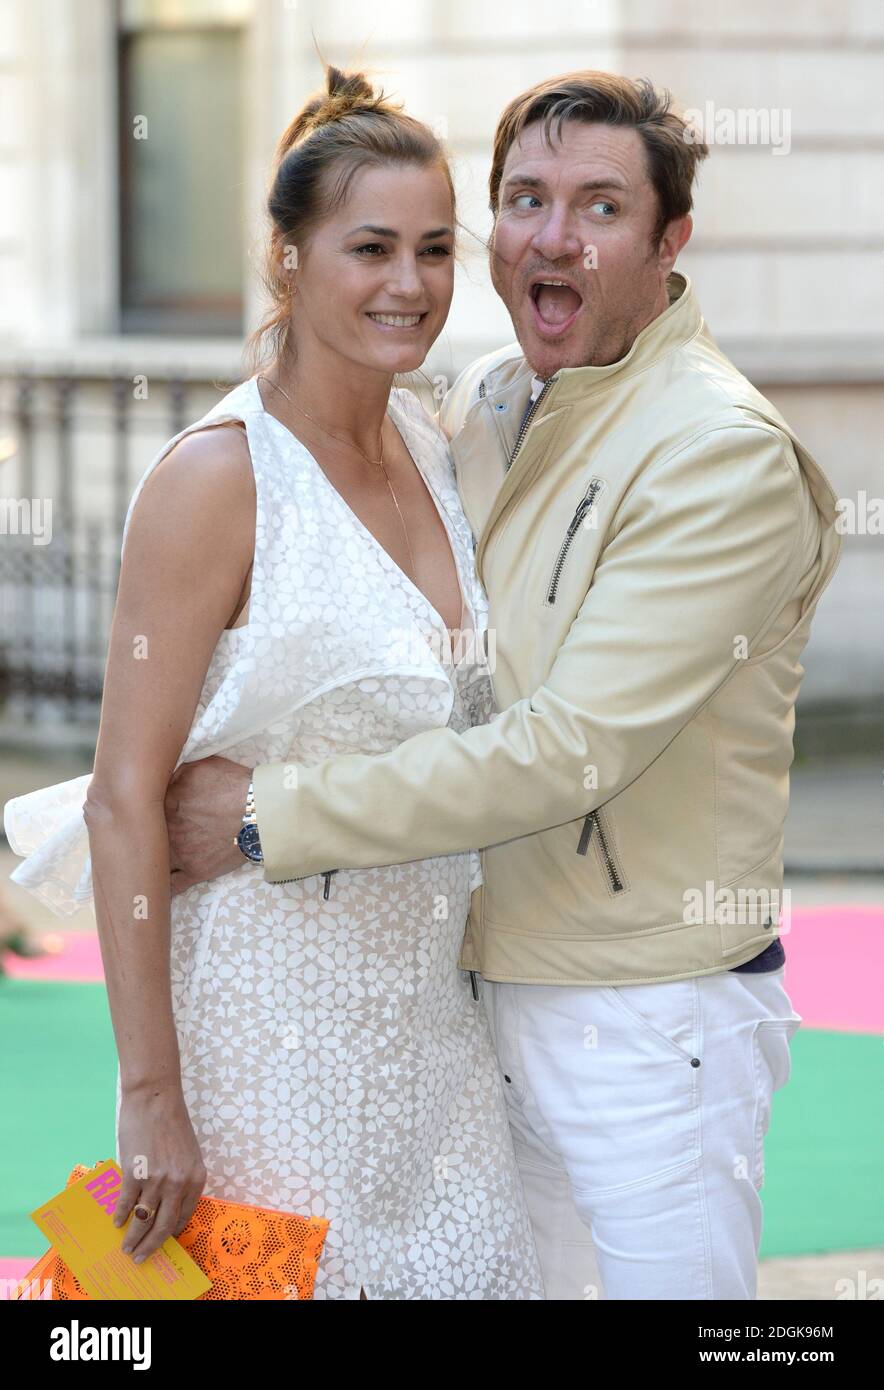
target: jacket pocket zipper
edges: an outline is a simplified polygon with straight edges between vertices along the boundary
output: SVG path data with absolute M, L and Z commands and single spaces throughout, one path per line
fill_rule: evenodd
M 586 855 L 594 829 L 597 833 L 597 843 L 612 893 L 620 893 L 626 889 L 616 862 L 609 840 L 604 831 L 600 811 L 595 811 L 586 815 L 577 849 L 578 854 Z
M 328 901 L 330 890 L 330 880 L 333 874 L 338 873 L 337 869 L 332 871 L 327 871 L 322 875 L 325 881 L 325 887 L 323 893 L 323 898 Z M 307 878 L 316 876 L 314 874 L 310 874 L 284 880 L 277 880 L 276 883 L 281 884 L 287 884 L 293 882 L 303 881 Z
M 559 551 L 547 591 L 546 600 L 547 604 L 554 604 L 563 567 L 570 547 L 585 517 L 591 509 L 603 484 L 602 480 L 594 478 L 590 482 L 584 496 L 578 504 Z

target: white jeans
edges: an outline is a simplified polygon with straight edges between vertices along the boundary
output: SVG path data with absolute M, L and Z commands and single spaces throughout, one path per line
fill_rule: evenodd
M 535 1231 L 547 1295 L 551 1299 L 754 1300 L 762 1221 L 763 1145 L 769 1122 L 772 1093 L 790 1079 L 790 1040 L 802 1021 L 791 1005 L 780 971 L 767 973 L 725 972 L 673 982 L 620 986 L 553 986 L 482 981 L 483 996 L 502 1070 L 516 1154 Z

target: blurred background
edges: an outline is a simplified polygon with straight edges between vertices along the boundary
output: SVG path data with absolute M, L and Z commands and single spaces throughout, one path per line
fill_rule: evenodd
M 474 357 L 512 340 L 511 325 L 488 280 L 483 242 L 491 226 L 486 193 L 491 139 L 502 106 L 536 80 L 584 66 L 648 77 L 702 117 L 711 155 L 701 166 L 693 238 L 680 258 L 717 343 L 780 410 L 824 468 L 843 504 L 844 548 L 840 570 L 821 601 L 804 659 L 786 850 L 791 907 L 786 984 L 806 1022 L 793 1043 L 793 1081 L 777 1099 L 768 1148 L 762 1297 L 879 1298 L 884 1292 L 882 1060 L 884 927 L 884 457 L 884 8 L 879 0 L 743 0 L 585 0 L 385 0 L 0 0 L 0 801 L 91 770 L 123 520 L 135 484 L 158 448 L 242 378 L 242 341 L 262 318 L 263 193 L 276 138 L 323 76 L 315 44 L 332 63 L 360 66 L 447 140 L 453 159 L 463 231 L 453 313 L 424 370 L 447 383 Z M 30 1262 L 44 1244 L 26 1213 L 63 1185 L 71 1166 L 114 1153 L 114 1053 L 91 914 L 58 920 L 7 878 L 18 860 L 0 839 L 0 1000 L 7 1137 L 0 1194 L 0 1275 Z M 51 532 L 40 533 L 51 500 Z

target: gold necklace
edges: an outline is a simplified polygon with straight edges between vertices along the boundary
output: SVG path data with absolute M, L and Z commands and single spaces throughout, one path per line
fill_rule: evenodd
M 410 576 L 413 583 L 416 570 L 413 552 L 406 524 L 393 487 L 383 461 L 384 452 L 382 428 L 380 437 L 381 451 L 379 460 L 373 460 L 353 441 L 339 435 L 329 430 L 295 403 L 284 389 L 266 375 L 259 373 L 259 378 L 267 381 L 285 397 L 293 407 L 325 433 L 356 450 L 372 466 L 380 466 L 392 496 L 402 527 L 411 562 L 412 572 Z

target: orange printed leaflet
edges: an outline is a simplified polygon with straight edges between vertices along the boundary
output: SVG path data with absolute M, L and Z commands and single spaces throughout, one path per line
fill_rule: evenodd
M 211 1282 L 172 1235 L 141 1264 L 135 1264 L 131 1255 L 120 1248 L 130 1223 L 117 1228 L 112 1219 L 122 1183 L 121 1170 L 114 1160 L 107 1160 L 31 1213 L 31 1217 L 93 1300 L 191 1301 L 210 1288 Z

